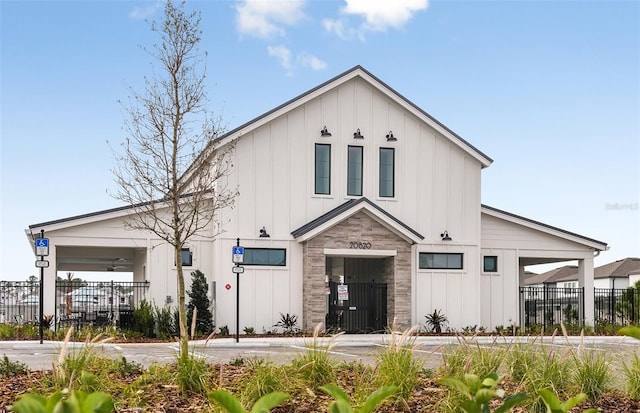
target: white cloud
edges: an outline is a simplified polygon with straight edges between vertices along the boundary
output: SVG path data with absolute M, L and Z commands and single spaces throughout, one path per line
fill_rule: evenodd
M 295 60 L 293 60 L 291 51 L 285 45 L 280 45 L 276 46 L 268 46 L 268 55 L 276 58 L 281 66 L 286 70 L 288 76 L 292 76 L 295 67 L 308 67 L 314 70 L 322 70 L 327 67 L 327 63 L 312 54 L 305 52 L 300 53 L 296 55 Z
M 268 50 L 269 56 L 276 57 L 279 61 L 282 67 L 286 70 L 288 75 L 292 75 L 291 53 L 289 49 L 282 45 L 277 46 L 268 46 Z
M 152 16 L 156 11 L 162 7 L 163 3 L 161 1 L 157 1 L 144 7 L 135 7 L 129 14 L 129 18 L 136 20 L 143 20 L 148 18 Z
M 241 33 L 257 37 L 266 38 L 277 36 L 283 36 L 285 32 L 283 25 L 293 25 L 305 17 L 302 8 L 304 4 L 304 0 L 242 0 L 237 2 L 235 7 L 237 12 L 236 21 L 237 30 Z
M 339 20 L 324 19 L 322 22 L 324 29 L 329 33 L 335 33 L 339 37 L 344 40 L 350 39 L 353 35 L 353 29 L 346 30 L 345 26 L 343 21 Z
M 342 9 L 342 13 L 362 16 L 365 20 L 363 27 L 365 30 L 376 31 L 385 31 L 389 26 L 398 29 L 405 25 L 413 16 L 417 12 L 426 10 L 428 6 L 428 0 L 346 0 L 346 6 Z
M 327 63 L 321 60 L 315 56 L 305 52 L 302 52 L 297 57 L 297 61 L 301 66 L 305 67 L 309 67 L 315 70 L 322 70 L 327 67 Z

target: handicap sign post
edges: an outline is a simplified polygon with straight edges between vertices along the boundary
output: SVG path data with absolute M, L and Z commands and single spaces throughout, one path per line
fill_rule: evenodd
M 37 256 L 40 256 L 40 259 L 36 261 L 36 267 L 40 269 L 39 303 L 39 334 L 40 344 L 43 344 L 43 320 L 44 316 L 43 312 L 44 290 L 44 268 L 49 267 L 49 262 L 43 259 L 44 257 L 49 255 L 49 239 L 44 237 L 44 230 L 40 230 L 40 237 L 35 239 L 35 251 Z
M 233 246 L 232 249 L 233 261 L 236 265 L 232 268 L 232 272 L 236 274 L 236 342 L 239 342 L 239 311 L 240 307 L 239 302 L 240 296 L 239 289 L 240 275 L 245 269 L 239 265 L 243 263 L 244 251 L 244 247 L 240 246 L 240 240 L 241 239 L 237 238 L 236 246 Z

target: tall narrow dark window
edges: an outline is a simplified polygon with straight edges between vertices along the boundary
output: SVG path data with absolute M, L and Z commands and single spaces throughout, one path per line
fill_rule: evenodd
M 379 197 L 394 197 L 394 154 L 395 150 L 392 148 L 380 148 L 379 182 Z
M 315 144 L 315 194 L 330 194 L 330 182 L 331 146 L 328 144 Z
M 363 170 L 363 147 L 359 146 L 348 146 L 348 152 L 347 191 L 347 195 L 356 196 L 362 196 L 363 178 L 362 180 Z

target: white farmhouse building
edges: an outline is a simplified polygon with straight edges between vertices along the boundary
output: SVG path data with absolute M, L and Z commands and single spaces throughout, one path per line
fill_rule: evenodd
M 447 316 L 451 328 L 479 325 L 489 329 L 519 319 L 519 287 L 524 285 L 524 266 L 570 260 L 579 261 L 579 285 L 591 292 L 593 285 L 593 256 L 608 247 L 605 243 L 481 204 L 481 174 L 493 160 L 359 65 L 349 70 L 225 134 L 215 142 L 216 148 L 235 142 L 234 168 L 228 180 L 239 192 L 234 208 L 221 211 L 214 229 L 190 241 L 184 253 L 185 275 L 199 268 L 212 284 L 216 325 L 236 329 L 236 288 L 240 287 L 239 329 L 254 327 L 256 331 L 269 330 L 286 313 L 298 315 L 302 329 L 309 331 L 318 323 L 355 332 L 379 330 L 396 320 L 399 328 L 424 323 L 426 314 L 438 308 Z M 50 243 L 49 268 L 45 269 L 45 313 L 54 313 L 54 282 L 57 271 L 105 271 L 105 267 L 133 273 L 133 281 L 149 281 L 148 299 L 159 305 L 176 302 L 176 269 L 171 249 L 150 233 L 124 229 L 131 207 L 124 207 L 32 225 L 26 231 L 31 241 L 43 230 Z M 246 253 L 239 287 L 232 269 L 232 249 L 238 238 Z M 584 319 L 590 325 L 593 321 L 593 296 L 585 294 Z

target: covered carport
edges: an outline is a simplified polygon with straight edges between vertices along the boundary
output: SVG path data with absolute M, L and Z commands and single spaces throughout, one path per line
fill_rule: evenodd
M 114 319 L 113 314 L 124 308 L 131 309 L 136 303 L 149 296 L 149 281 L 146 273 L 148 266 L 148 238 L 140 236 L 139 232 L 125 229 L 125 219 L 130 212 L 130 208 L 118 208 L 100 212 L 30 225 L 26 232 L 27 238 L 36 254 L 35 238 L 46 237 L 49 241 L 48 256 L 35 258 L 48 261 L 48 266 L 43 269 L 44 274 L 43 315 L 56 315 L 56 320 L 75 318 L 99 319 L 101 313 L 107 313 L 110 320 Z M 82 285 L 74 277 L 74 273 L 82 273 Z M 108 279 L 116 279 L 116 283 L 104 281 Z M 84 291 L 81 298 L 78 291 Z M 124 278 L 128 282 L 121 282 Z
M 546 264 L 569 261 L 577 261 L 579 272 L 578 288 L 584 290 L 584 300 L 579 312 L 585 324 L 593 326 L 594 320 L 594 257 L 608 248 L 606 243 L 488 206 L 483 205 L 481 209 L 481 244 L 483 257 L 496 257 L 498 264 L 497 271 L 483 271 L 481 275 L 482 298 L 481 309 L 483 322 L 492 327 L 517 323 L 523 310 L 519 301 L 520 287 L 525 286 L 526 268 L 533 265 Z

